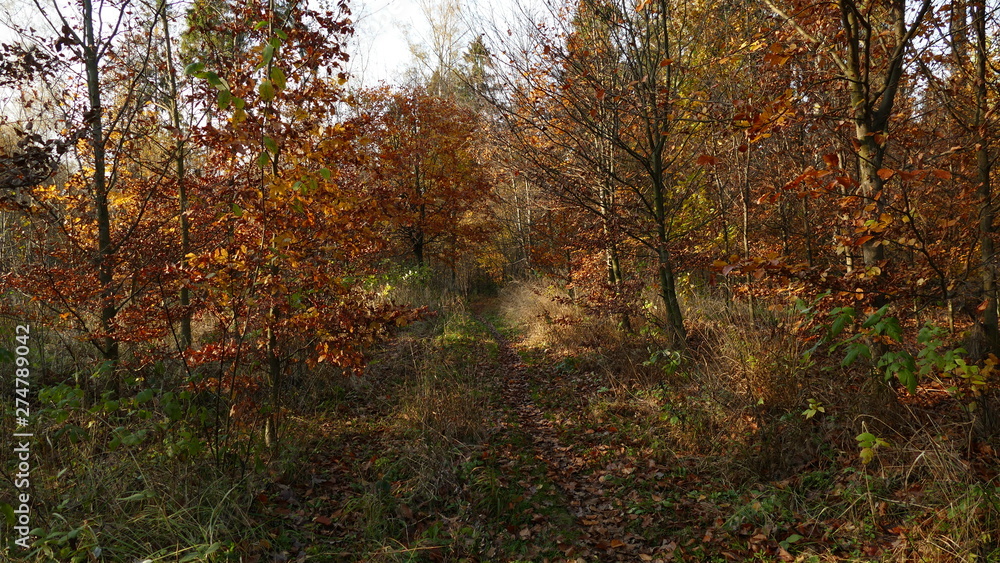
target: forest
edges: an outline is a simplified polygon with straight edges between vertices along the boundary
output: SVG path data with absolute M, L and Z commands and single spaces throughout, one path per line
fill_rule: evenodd
M 1000 561 L 1000 345 L 998 201 L 992 188 L 1000 140 L 1000 1 L 988 0 L 543 0 L 514 4 L 502 24 L 458 0 L 424 1 L 431 39 L 415 51 L 417 65 L 388 84 L 364 85 L 351 73 L 355 5 L 347 0 L 7 0 L 0 39 L 0 439 L 0 560 L 30 562 L 677 562 Z

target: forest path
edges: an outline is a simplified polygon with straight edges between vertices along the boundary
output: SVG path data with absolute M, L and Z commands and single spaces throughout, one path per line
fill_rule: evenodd
M 281 562 L 307 556 L 310 561 L 530 562 L 706 561 L 703 543 L 717 536 L 724 510 L 695 466 L 674 456 L 662 443 L 662 412 L 650 404 L 640 414 L 641 390 L 607 390 L 607 380 L 574 358 L 529 346 L 491 306 L 443 316 L 400 336 L 385 349 L 364 379 L 339 387 L 310 420 L 299 421 L 299 463 L 286 468 L 260 498 L 264 518 L 285 530 Z
M 651 489 L 669 486 L 666 468 L 660 467 L 651 460 L 644 460 L 625 444 L 614 443 L 618 428 L 581 424 L 580 411 L 585 403 L 575 400 L 592 394 L 599 389 L 586 374 L 568 374 L 527 364 L 519 353 L 522 343 L 508 339 L 486 318 L 476 314 L 476 320 L 484 326 L 498 345 L 497 366 L 502 402 L 511 412 L 518 426 L 530 439 L 533 458 L 544 465 L 546 478 L 557 486 L 565 509 L 573 518 L 573 530 L 561 530 L 568 539 L 558 546 L 567 560 L 604 561 L 670 561 L 677 544 L 665 540 L 650 542 L 638 532 L 651 526 L 656 518 L 660 527 L 673 516 L 668 508 L 648 512 L 642 508 L 662 501 L 663 497 L 652 490 L 640 491 L 633 487 L 637 479 Z M 529 537 L 530 529 L 521 535 Z

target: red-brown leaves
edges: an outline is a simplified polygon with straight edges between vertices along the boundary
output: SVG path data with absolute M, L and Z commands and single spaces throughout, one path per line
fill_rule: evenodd
M 481 225 L 477 216 L 492 197 L 488 165 L 482 158 L 483 131 L 473 110 L 450 99 L 431 95 L 422 88 L 411 88 L 393 92 L 387 89 L 368 91 L 357 96 L 360 114 L 349 124 L 358 130 L 357 153 L 367 155 L 367 160 L 360 171 L 373 204 L 383 216 L 385 228 L 397 244 L 421 263 L 433 257 L 452 265 L 481 238 Z

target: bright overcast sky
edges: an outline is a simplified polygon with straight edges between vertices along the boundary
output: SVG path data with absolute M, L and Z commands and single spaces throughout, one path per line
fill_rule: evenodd
M 427 20 L 416 0 L 356 0 L 350 4 L 356 29 L 350 53 L 351 57 L 350 69 L 358 85 L 372 86 L 383 80 L 390 82 L 398 82 L 405 70 L 414 63 L 406 38 L 416 41 L 427 32 Z
M 420 0 L 351 0 L 350 4 L 356 29 L 350 51 L 351 58 L 350 69 L 354 77 L 355 86 L 373 86 L 382 81 L 393 83 L 401 82 L 407 69 L 415 64 L 409 45 L 428 43 L 430 27 Z M 461 19 L 471 29 L 465 39 L 466 44 L 483 31 L 482 26 L 496 26 L 501 30 L 512 26 L 508 21 L 521 19 L 522 15 L 512 16 L 523 9 L 518 6 L 530 6 L 529 11 L 541 11 L 544 0 L 460 0 L 462 14 Z M 436 6 L 443 0 L 424 0 L 431 6 Z

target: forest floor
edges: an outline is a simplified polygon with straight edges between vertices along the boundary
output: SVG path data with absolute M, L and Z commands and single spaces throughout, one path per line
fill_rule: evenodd
M 291 441 L 300 449 L 299 460 L 277 474 L 269 491 L 259 496 L 262 520 L 272 527 L 273 544 L 244 547 L 249 561 L 962 561 L 998 554 L 994 520 L 999 497 L 994 482 L 968 477 L 969 462 L 954 458 L 947 429 L 941 429 L 938 448 L 926 448 L 916 461 L 859 463 L 856 453 L 836 445 L 853 441 L 834 425 L 794 415 L 752 430 L 719 428 L 701 413 L 719 408 L 685 390 L 659 382 L 622 380 L 586 354 L 571 356 L 529 344 L 488 302 L 469 312 L 461 310 L 412 326 L 384 350 L 364 378 L 336 389 L 317 409 L 316 418 L 293 421 Z M 730 445 L 714 443 L 737 430 L 756 434 Z M 764 458 L 783 457 L 779 469 Z

